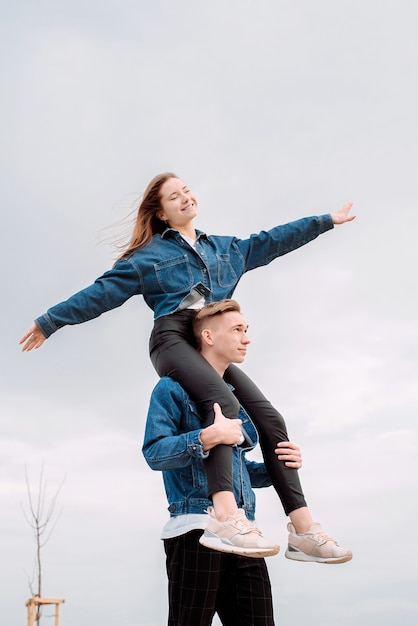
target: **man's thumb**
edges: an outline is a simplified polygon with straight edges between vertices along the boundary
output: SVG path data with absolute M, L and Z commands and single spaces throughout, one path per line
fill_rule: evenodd
M 213 407 L 214 409 L 215 416 L 215 420 L 220 417 L 222 417 L 222 413 L 220 405 L 217 403 L 215 403 Z

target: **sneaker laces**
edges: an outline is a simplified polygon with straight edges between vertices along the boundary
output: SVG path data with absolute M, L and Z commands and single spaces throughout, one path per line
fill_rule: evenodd
M 324 532 L 321 527 L 320 531 L 319 529 L 315 532 L 309 532 L 303 533 L 313 538 L 318 544 L 318 545 L 322 545 L 329 541 L 336 543 L 336 541 L 330 536 L 325 532 Z
M 242 534 L 248 534 L 254 532 L 261 536 L 263 535 L 260 530 L 247 518 L 242 510 L 240 510 L 233 515 L 228 517 L 225 523 L 227 522 L 232 525 Z M 215 511 L 213 507 L 209 507 L 204 511 L 213 518 L 217 520 L 216 516 Z
M 233 516 L 230 516 L 227 521 L 232 522 L 235 528 L 239 529 L 240 534 L 248 534 L 254 532 L 261 536 L 262 534 L 260 530 L 249 520 L 244 516 L 237 518 Z

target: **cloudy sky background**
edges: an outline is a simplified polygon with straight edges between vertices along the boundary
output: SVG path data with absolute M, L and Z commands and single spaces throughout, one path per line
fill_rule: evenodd
M 61 611 L 61 625 L 158 626 L 165 623 L 167 610 L 163 548 L 158 536 L 168 514 L 160 476 L 147 467 L 140 454 L 148 397 L 157 380 L 146 351 L 153 315 L 139 297 L 93 322 L 59 331 L 38 351 L 22 355 L 17 342 L 37 316 L 92 281 L 113 263 L 114 251 L 104 240 L 120 230 L 120 224 L 153 174 L 172 169 L 189 184 L 200 201 L 198 227 L 210 233 L 246 235 L 302 216 L 333 212 L 352 199 L 357 220 L 325 234 L 306 247 L 244 277 L 235 294 L 249 322 L 252 342 L 245 368 L 286 417 L 291 437 L 303 448 L 302 480 L 313 515 L 355 555 L 352 562 L 334 568 L 285 560 L 286 520 L 273 490 L 264 490 L 258 497 L 258 525 L 284 547 L 281 554 L 269 560 L 277 623 L 286 626 L 309 623 L 321 626 L 416 624 L 418 450 L 417 406 L 417 166 L 418 162 L 417 5 L 413 0 L 218 0 L 205 3 L 188 0 L 72 0 L 3 4 L 1 32 L 1 78 L 2 346 L 1 361 L 0 602 L 2 623 L 13 626 L 24 623 L 35 545 L 20 505 L 26 505 L 25 463 L 34 489 L 44 462 L 48 501 L 65 477 L 56 510 L 62 514 L 43 552 L 43 595 L 67 600 Z

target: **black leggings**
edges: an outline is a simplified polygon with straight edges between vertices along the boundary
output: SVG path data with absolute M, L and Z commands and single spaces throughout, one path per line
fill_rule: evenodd
M 286 467 L 283 461 L 279 461 L 274 451 L 278 442 L 289 441 L 284 419 L 243 371 L 233 365 L 228 366 L 223 380 L 203 357 L 197 352 L 192 329 L 192 321 L 195 311 L 185 310 L 174 314 L 158 318 L 155 322 L 150 341 L 150 354 L 153 365 L 160 376 L 170 376 L 180 384 L 195 402 L 202 420 L 203 428 L 214 422 L 213 406 L 215 402 L 219 403 L 225 416 L 229 418 L 237 418 L 240 403 L 248 413 L 256 426 L 266 467 L 274 487 L 279 495 L 286 515 L 292 511 L 306 505 L 297 470 Z M 212 449 L 205 463 L 209 494 L 219 491 L 232 491 L 232 447 L 225 445 L 219 445 Z M 234 388 L 234 394 L 226 384 L 231 384 Z

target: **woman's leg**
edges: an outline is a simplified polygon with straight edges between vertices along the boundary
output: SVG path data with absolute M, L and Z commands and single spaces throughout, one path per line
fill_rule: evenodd
M 274 451 L 278 442 L 289 440 L 285 423 L 280 413 L 275 409 L 258 388 L 244 372 L 234 365 L 230 365 L 225 373 L 224 379 L 234 387 L 234 393 L 255 424 L 259 434 L 260 444 L 266 466 L 274 487 L 280 498 L 286 514 L 287 515 L 296 509 L 307 506 L 304 497 L 297 470 L 292 468 L 288 468 L 283 461 L 279 461 Z
M 293 523 L 288 525 L 289 533 L 289 546 L 285 554 L 287 558 L 302 561 L 315 561 L 325 563 L 342 563 L 352 559 L 352 553 L 348 550 L 339 546 L 335 540 L 324 532 L 320 524 L 314 523 L 304 497 L 300 483 L 297 470 L 285 466 L 284 462 L 278 460 L 274 451 L 277 443 L 281 441 L 288 441 L 287 430 L 283 419 L 252 381 L 238 367 L 230 366 L 225 374 L 224 379 L 234 386 L 234 392 L 256 425 L 259 435 L 265 463 L 274 486 L 282 502 L 285 511 Z
M 236 418 L 239 410 L 239 403 L 232 392 L 218 374 L 197 351 L 191 343 L 194 339 L 191 330 L 191 320 L 181 318 L 177 321 L 173 319 L 159 321 L 156 332 L 152 335 L 151 354 L 151 359 L 157 372 L 161 376 L 170 376 L 180 384 L 195 402 L 204 428 L 214 422 L 214 413 L 213 406 L 215 402 L 219 403 L 224 415 L 229 418 Z M 233 493 L 232 482 L 232 447 L 224 445 L 219 445 L 212 449 L 210 455 L 205 461 L 205 467 L 208 483 L 208 494 L 227 492 Z M 177 322 L 179 330 L 174 330 Z M 220 515 L 219 506 L 216 514 Z

